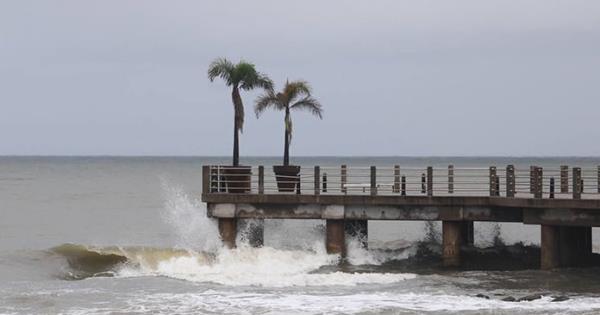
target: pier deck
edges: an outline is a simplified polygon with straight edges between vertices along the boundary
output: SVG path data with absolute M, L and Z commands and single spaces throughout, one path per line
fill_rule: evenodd
M 203 201 L 207 203 L 208 215 L 218 219 L 222 239 L 228 246 L 234 246 L 238 219 L 326 219 L 326 244 L 329 252 L 345 254 L 345 233 L 358 234 L 367 239 L 367 220 L 405 220 L 442 221 L 443 233 L 443 263 L 448 266 L 460 266 L 460 248 L 473 242 L 473 221 L 512 222 L 541 225 L 541 267 L 547 269 L 585 264 L 591 256 L 591 226 L 600 226 L 600 167 L 570 169 L 566 166 L 516 168 L 510 165 L 500 170 L 494 166 L 483 168 L 456 168 L 451 165 L 446 168 L 425 167 L 421 168 L 381 167 L 312 167 L 295 175 L 277 175 L 261 166 L 249 167 L 203 166 Z

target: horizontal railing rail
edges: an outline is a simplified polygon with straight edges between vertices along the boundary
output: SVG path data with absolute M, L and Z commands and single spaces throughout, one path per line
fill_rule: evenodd
M 273 168 L 261 166 L 238 166 L 207 165 L 203 167 L 203 194 L 228 193 L 279 194 L 342 194 L 420 196 L 490 196 L 494 197 L 600 199 L 600 166 L 580 168 L 564 166 L 548 167 L 532 166 L 524 168 L 511 165 L 500 167 L 455 167 L 451 164 L 447 167 L 404 167 L 400 165 L 388 166 L 363 166 L 351 167 L 344 165 L 337 167 L 325 166 L 295 168 L 300 173 L 288 172 L 276 174 Z

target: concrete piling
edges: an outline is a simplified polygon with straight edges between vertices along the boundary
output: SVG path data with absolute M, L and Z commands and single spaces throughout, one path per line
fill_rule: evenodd
M 458 221 L 442 221 L 442 236 L 443 250 L 442 254 L 443 264 L 446 267 L 456 267 L 460 266 L 461 261 L 460 248 L 462 244 L 462 222 Z
M 542 270 L 548 270 L 560 267 L 559 242 L 559 227 L 552 225 L 541 225 L 541 266 L 540 266 Z
M 231 249 L 236 247 L 237 223 L 236 218 L 218 218 L 218 226 L 220 237 L 223 243 L 226 247 Z
M 344 219 L 327 219 L 326 222 L 326 249 L 328 254 L 340 254 L 345 257 L 345 236 Z

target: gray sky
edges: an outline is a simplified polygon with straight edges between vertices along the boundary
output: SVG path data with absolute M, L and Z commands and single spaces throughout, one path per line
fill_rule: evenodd
M 291 155 L 600 155 L 600 1 L 346 1 L 79 1 L 0 0 L 0 154 L 23 155 L 230 155 L 232 142 L 233 114 L 229 90 L 220 80 L 210 84 L 206 76 L 207 65 L 216 57 L 222 56 L 237 61 L 241 58 L 256 63 L 258 70 L 271 76 L 279 89 L 286 78 L 309 80 L 326 111 L 322 122 L 306 113 L 293 113 L 295 131 Z M 246 125 L 241 140 L 241 155 L 280 155 L 283 150 L 283 113 L 270 111 L 257 121 L 251 109 L 257 93 L 245 93 Z

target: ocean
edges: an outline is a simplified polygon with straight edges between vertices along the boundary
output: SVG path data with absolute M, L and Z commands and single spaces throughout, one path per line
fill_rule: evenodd
M 480 263 L 456 271 L 440 267 L 440 222 L 369 222 L 369 250 L 361 249 L 358 240 L 348 239 L 348 258 L 343 261 L 325 251 L 323 221 L 265 220 L 265 247 L 253 248 L 240 241 L 238 248 L 231 250 L 221 247 L 215 220 L 207 219 L 205 206 L 201 201 L 201 166 L 205 164 L 231 164 L 230 157 L 0 157 L 0 314 L 600 314 L 600 268 L 575 268 L 551 271 L 538 271 L 540 227 L 513 223 L 475 223 L 475 243 L 478 248 L 468 255 Z M 354 166 L 448 166 L 504 166 L 511 163 L 525 168 L 530 165 L 595 167 L 600 164 L 600 158 L 386 157 L 300 157 L 291 161 L 304 167 L 349 165 Z M 241 158 L 245 165 L 280 165 L 279 157 Z M 600 252 L 600 233 L 594 228 L 594 252 Z M 537 297 L 530 301 L 505 301 L 528 296 Z

